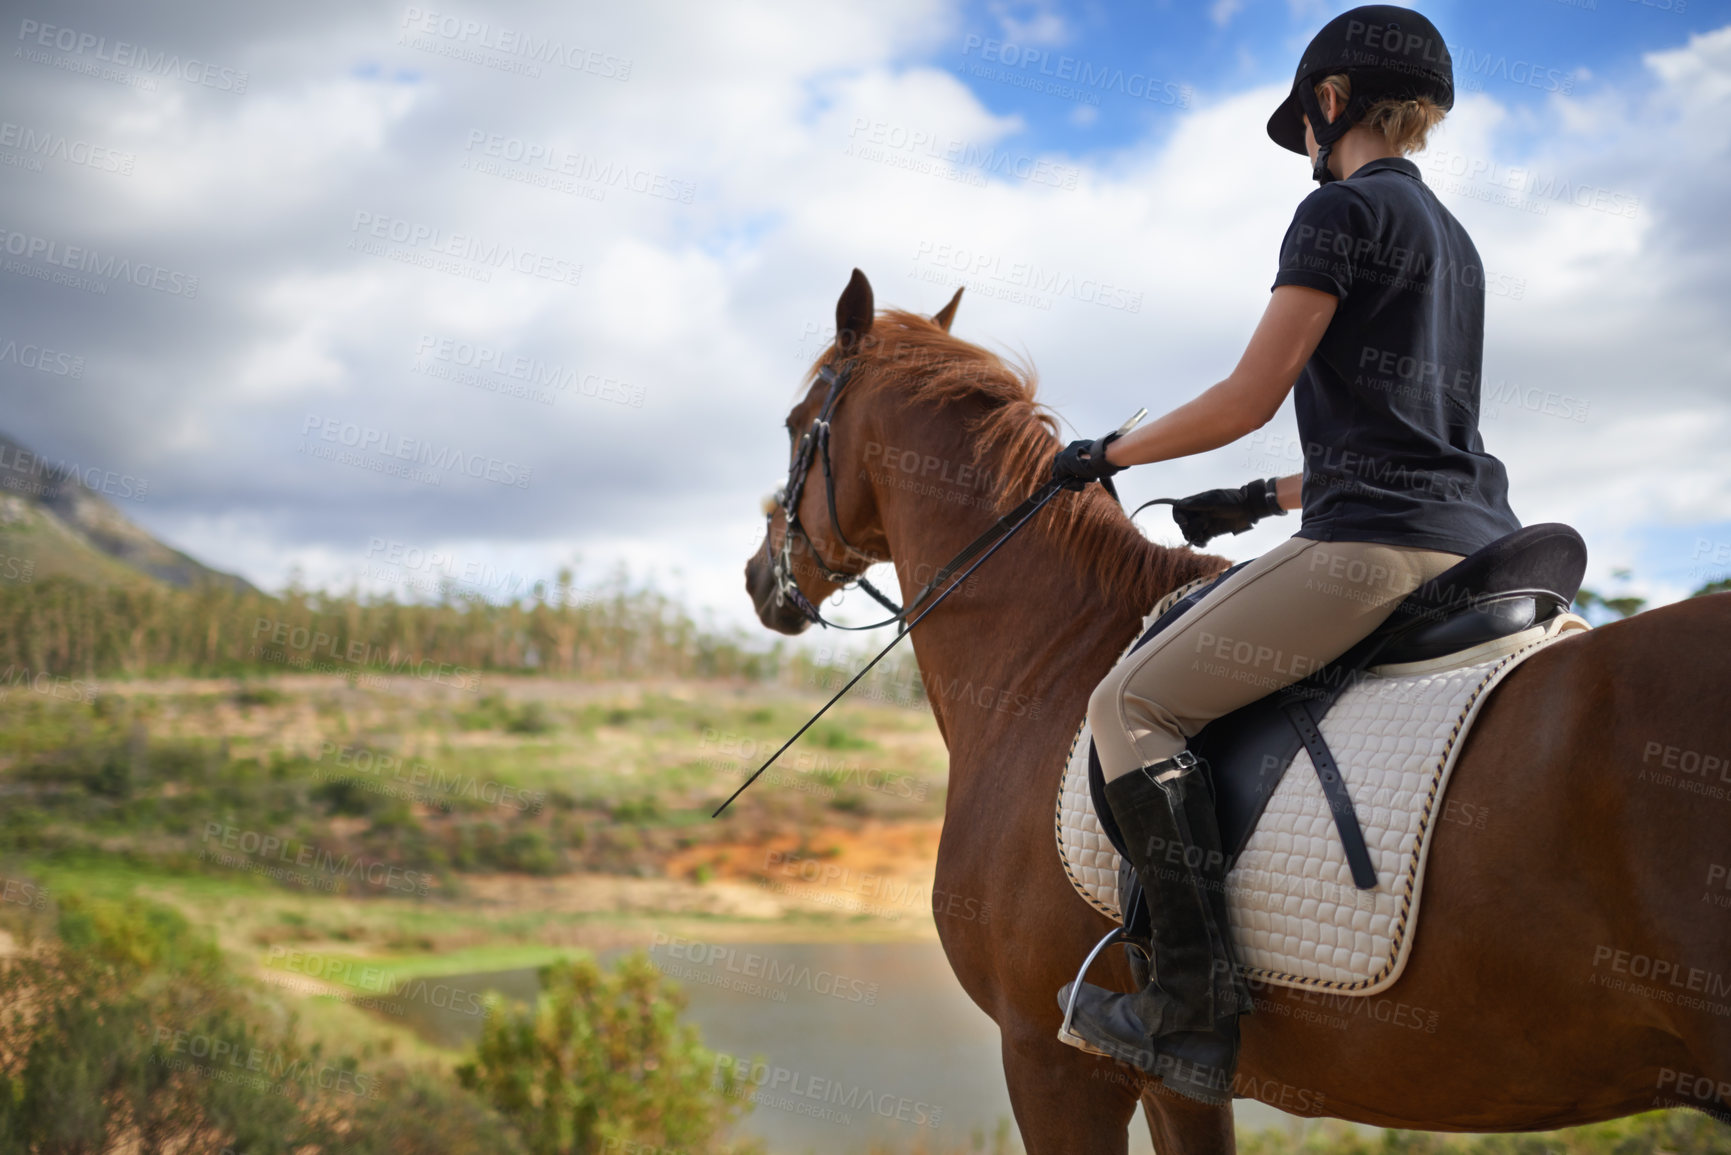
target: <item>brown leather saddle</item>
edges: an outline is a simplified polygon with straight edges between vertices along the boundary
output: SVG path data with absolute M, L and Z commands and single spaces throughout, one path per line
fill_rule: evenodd
M 1192 738 L 1189 748 L 1206 762 L 1228 862 L 1242 852 L 1276 787 L 1301 747 L 1307 750 L 1320 781 L 1357 887 L 1375 888 L 1376 876 L 1347 787 L 1319 727 L 1334 702 L 1372 665 L 1424 661 L 1468 649 L 1545 623 L 1571 607 L 1585 572 L 1587 553 L 1582 537 L 1566 524 L 1546 523 L 1526 527 L 1488 544 L 1413 591 L 1378 629 L 1339 658 L 1306 678 L 1213 721 Z M 1095 750 L 1089 749 L 1089 780 L 1095 811 L 1104 833 L 1126 861 L 1122 837 L 1104 799 L 1102 770 Z M 1139 638 L 1132 651 L 1172 624 L 1244 562 L 1175 603 Z M 1139 899 L 1120 903 L 1132 913 L 1141 909 Z

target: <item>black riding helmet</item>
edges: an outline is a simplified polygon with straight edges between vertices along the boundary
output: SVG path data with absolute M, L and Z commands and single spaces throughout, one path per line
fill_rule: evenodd
M 1335 179 L 1326 166 L 1331 147 L 1379 100 L 1427 97 L 1445 111 L 1452 108 L 1454 97 L 1451 57 L 1440 33 L 1428 19 L 1416 11 L 1391 5 L 1369 5 L 1351 9 L 1327 23 L 1304 50 L 1289 94 L 1266 123 L 1268 135 L 1277 145 L 1302 155 L 1306 154 L 1303 115 L 1309 118 L 1319 149 L 1312 176 L 1323 184 Z M 1341 72 L 1351 78 L 1351 96 L 1343 113 L 1332 123 L 1325 118 L 1313 88 L 1322 78 Z

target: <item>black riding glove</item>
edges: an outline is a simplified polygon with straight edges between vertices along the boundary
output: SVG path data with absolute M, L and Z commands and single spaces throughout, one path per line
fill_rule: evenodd
M 1064 488 L 1080 491 L 1093 481 L 1103 481 L 1126 468 L 1114 465 L 1106 459 L 1106 447 L 1121 435 L 1115 431 L 1099 439 L 1074 441 L 1056 455 L 1052 464 L 1051 480 L 1062 483 Z
M 1238 534 L 1246 531 L 1257 521 L 1269 515 L 1284 515 L 1286 511 L 1278 505 L 1275 478 L 1252 481 L 1239 489 L 1213 489 L 1173 502 L 1173 516 L 1186 541 L 1194 547 L 1204 546 L 1214 537 L 1224 533 Z

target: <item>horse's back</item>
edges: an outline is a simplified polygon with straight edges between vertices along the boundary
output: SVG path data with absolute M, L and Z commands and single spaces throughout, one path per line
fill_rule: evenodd
M 1320 1015 L 1312 998 L 1271 987 L 1259 1000 L 1275 1012 L 1246 1019 L 1246 1068 L 1325 1092 L 1332 1112 L 1374 1123 L 1489 1130 L 1555 1126 L 1651 1108 L 1668 1087 L 1692 1077 L 1731 1079 L 1731 749 L 1731 595 L 1714 595 L 1662 608 L 1561 641 L 1534 656 L 1493 691 L 1462 750 L 1432 842 L 1412 954 L 1401 979 L 1381 997 L 1330 999 Z

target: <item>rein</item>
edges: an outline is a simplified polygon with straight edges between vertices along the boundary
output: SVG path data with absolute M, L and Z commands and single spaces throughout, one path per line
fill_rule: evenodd
M 1020 519 L 1044 503 L 1040 498 L 1056 484 L 1050 482 L 1004 516 L 962 550 L 927 581 L 905 607 L 898 605 L 861 574 L 832 569 L 823 559 L 798 514 L 814 458 L 821 463 L 830 525 L 836 537 L 851 553 L 866 556 L 846 538 L 837 513 L 830 443 L 831 417 L 854 370 L 852 359 L 843 362 L 839 370 L 826 363 L 816 376 L 829 386 L 825 401 L 799 445 L 786 481 L 778 490 L 765 512 L 771 521 L 777 507 L 782 511 L 786 528 L 781 548 L 772 555 L 772 576 L 777 590 L 777 604 L 792 604 L 810 623 L 847 632 L 865 632 L 900 623 L 902 632 L 912 627 L 908 617 L 963 566 L 1020 527 Z M 867 625 L 849 626 L 828 620 L 800 589 L 793 575 L 792 544 L 796 534 L 804 543 L 818 573 L 843 591 L 859 587 L 891 613 L 889 617 Z M 1119 433 L 1129 432 L 1147 412 L 1144 408 L 1126 422 Z M 1118 494 L 1108 478 L 1103 483 L 1116 500 Z
M 934 610 L 999 548 L 1065 487 L 1059 482 L 1047 482 L 966 549 L 962 554 L 967 555 L 989 542 L 989 546 L 945 589 L 927 606 L 910 620 L 905 620 L 894 638 L 838 691 L 802 726 L 713 812 L 712 818 L 718 816 L 884 657 L 928 614 Z M 961 555 L 945 567 L 940 576 L 948 576 L 967 561 Z M 910 604 L 910 609 L 929 593 L 939 579 L 935 577 Z M 889 621 L 905 618 L 905 609 Z
M 767 515 L 771 520 L 776 506 L 784 513 L 786 529 L 781 549 L 774 554 L 773 571 L 779 605 L 789 601 L 811 622 L 830 628 L 861 632 L 900 622 L 896 635 L 711 814 L 717 817 L 907 635 L 923 619 L 966 581 L 968 577 L 1065 487 L 1065 483 L 1048 480 L 951 559 L 917 593 L 904 608 L 897 605 L 862 576 L 833 570 L 824 563 L 798 518 L 798 509 L 814 456 L 822 462 L 831 527 L 839 540 L 852 552 L 860 553 L 845 537 L 837 517 L 829 444 L 830 418 L 854 367 L 850 359 L 837 371 L 827 364 L 818 371 L 818 378 L 830 386 L 823 405 L 809 430 L 803 435 L 788 476 Z M 827 621 L 800 589 L 792 575 L 791 543 L 796 531 L 805 542 L 820 574 L 845 589 L 858 585 L 892 613 L 890 617 L 868 626 L 844 626 Z M 1119 428 L 1120 435 L 1129 432 L 1147 413 L 1142 408 Z M 947 582 L 951 583 L 917 614 L 913 611 Z

